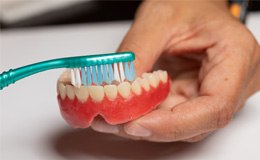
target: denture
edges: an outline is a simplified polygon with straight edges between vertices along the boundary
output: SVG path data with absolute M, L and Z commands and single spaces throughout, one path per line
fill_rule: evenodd
M 90 126 L 95 117 L 99 116 L 103 117 L 106 122 L 112 125 L 121 124 L 135 119 L 140 117 L 156 108 L 167 96 L 169 92 L 170 84 L 170 80 L 168 75 L 166 71 L 159 70 L 152 73 L 144 73 L 141 77 L 137 77 L 134 81 L 130 82 L 126 81 L 120 83 L 116 83 L 107 85 L 106 84 L 100 85 L 84 86 L 74 87 L 70 82 L 70 75 L 68 71 L 64 72 L 59 79 L 57 84 L 58 100 L 60 108 L 61 113 L 64 119 L 72 126 L 76 128 L 86 128 Z

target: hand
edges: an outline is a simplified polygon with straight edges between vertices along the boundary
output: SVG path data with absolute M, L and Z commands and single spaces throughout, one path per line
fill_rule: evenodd
M 167 69 L 173 80 L 170 93 L 167 99 L 157 109 L 142 117 L 126 124 L 114 126 L 106 124 L 103 120 L 98 119 L 92 124 L 92 128 L 97 131 L 111 133 L 128 138 L 162 142 L 183 141 L 194 142 L 202 139 L 212 132 L 227 125 L 237 111 L 241 109 L 247 98 L 260 89 L 260 48 L 253 36 L 244 25 L 243 25 L 230 14 L 225 2 L 220 1 L 198 2 L 183 2 L 179 1 L 153 2 L 146 1 L 140 7 L 136 15 L 136 18 L 131 28 L 119 48 L 119 51 L 131 51 L 135 52 L 137 58 L 135 63 L 138 74 L 151 70 L 153 66 Z

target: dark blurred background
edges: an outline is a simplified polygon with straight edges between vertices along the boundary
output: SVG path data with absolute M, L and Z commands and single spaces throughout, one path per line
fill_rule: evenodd
M 89 0 L 59 0 L 55 1 L 45 0 L 0 0 L 0 27 L 5 30 L 8 29 L 24 27 L 32 27 L 41 26 L 73 24 L 78 23 L 101 22 L 111 21 L 130 20 L 134 18 L 134 14 L 141 2 L 140 0 L 130 1 L 120 0 L 122 1 L 113 1 L 109 0 L 105 1 Z M 255 11 L 260 10 L 260 1 L 251 1 L 249 4 L 249 11 Z

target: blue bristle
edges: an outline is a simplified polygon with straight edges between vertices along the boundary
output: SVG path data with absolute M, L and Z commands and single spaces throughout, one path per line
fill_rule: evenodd
M 108 73 L 107 66 L 105 65 L 103 65 L 103 77 L 104 81 L 108 84 L 111 84 L 110 80 L 109 82 Z
M 104 82 L 108 84 L 112 84 L 112 83 L 115 79 L 114 75 L 113 64 L 109 64 L 105 65 L 99 65 L 95 66 L 83 67 L 79 70 L 81 71 L 82 84 L 86 86 L 91 86 L 93 82 L 96 85 L 102 85 L 103 81 Z M 123 62 L 124 68 L 124 72 L 125 76 L 128 81 L 133 81 L 135 78 L 135 74 L 134 63 L 132 62 Z
M 92 84 L 91 71 L 89 66 L 88 68 L 87 66 L 87 83 L 88 87 L 89 85 L 93 85 Z
M 97 76 L 98 80 L 98 85 L 101 85 L 103 80 L 101 69 L 101 66 L 103 65 L 97 65 L 98 71 L 98 78 Z
M 97 71 L 96 66 L 92 66 L 92 75 L 93 81 L 97 86 L 98 84 L 97 75 Z
M 82 84 L 85 85 L 87 84 L 86 77 L 86 72 L 84 67 L 82 68 L 81 69 L 81 74 L 82 80 Z
M 130 62 L 130 72 L 129 70 L 130 74 L 129 80 L 132 81 L 135 79 L 135 71 L 133 62 L 134 61 Z
M 124 62 L 124 69 L 125 75 L 127 80 L 130 80 L 130 73 L 129 69 L 128 62 Z
M 112 66 L 112 64 L 109 64 L 108 67 L 109 81 L 111 84 L 113 82 L 114 78 L 114 74 Z

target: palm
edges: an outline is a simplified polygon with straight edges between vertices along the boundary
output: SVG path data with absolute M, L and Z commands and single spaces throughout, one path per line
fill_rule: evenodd
M 197 96 L 199 91 L 199 85 L 198 76 L 199 70 L 201 66 L 201 60 L 198 59 L 202 56 L 202 54 L 197 57 L 198 58 L 192 57 L 193 58 L 186 56 L 187 57 L 179 56 L 172 56 L 166 55 L 161 57 L 158 61 L 155 67 L 156 68 L 160 68 L 164 70 L 167 70 L 172 80 L 172 83 L 170 93 L 166 100 L 158 107 L 163 108 L 171 108 L 176 105 L 180 103 L 184 102 L 192 98 Z

